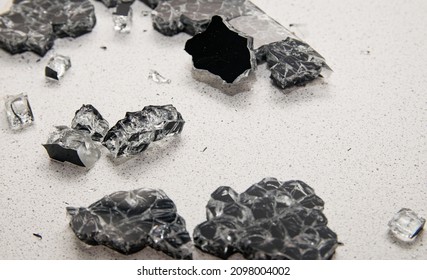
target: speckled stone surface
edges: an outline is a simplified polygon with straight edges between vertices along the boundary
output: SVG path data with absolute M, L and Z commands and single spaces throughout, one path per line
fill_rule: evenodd
M 427 70 L 423 64 L 413 61 L 426 61 L 427 29 L 424 25 L 427 2 L 423 0 L 366 2 L 331 0 L 326 4 L 313 0 L 289 1 L 275 0 L 267 1 L 253 0 L 257 5 L 283 25 L 294 24 L 291 28 L 323 56 L 334 71 L 331 77 L 315 81 L 309 85 L 283 91 L 271 84 L 268 70 L 261 64 L 251 90 L 230 96 L 192 78 L 192 59 L 184 52 L 184 44 L 190 38 L 186 33 L 167 38 L 153 29 L 150 17 L 140 15 L 147 7 L 139 1 L 134 2 L 134 21 L 132 33 L 123 36 L 114 32 L 110 12 L 101 2 L 94 2 L 98 23 L 91 33 L 75 39 L 58 39 L 52 51 L 38 62 L 39 57 L 31 53 L 13 56 L 0 50 L 0 96 L 23 93 L 28 94 L 35 119 L 34 125 L 16 134 L 9 130 L 4 107 L 0 105 L 0 141 L 5 148 L 0 150 L 0 203 L 2 210 L 0 233 L 0 259 L 171 259 L 162 253 L 147 248 L 131 256 L 125 256 L 103 247 L 88 247 L 77 239 L 69 228 L 64 207 L 75 205 L 88 205 L 108 193 L 145 186 L 163 189 L 174 202 L 187 223 L 189 233 L 205 218 L 206 198 L 220 185 L 239 186 L 234 190 L 241 192 L 258 179 L 268 176 L 302 180 L 313 187 L 328 206 L 324 212 L 343 245 L 337 248 L 334 259 L 427 259 L 427 236 L 424 230 L 412 245 L 403 245 L 388 235 L 387 222 L 402 207 L 410 208 L 423 217 L 427 217 L 427 143 L 426 138 Z M 51 161 L 42 146 L 54 125 L 68 124 L 81 104 L 93 104 L 112 125 L 127 111 L 138 110 L 149 104 L 173 104 L 185 116 L 186 127 L 179 138 L 161 141 L 146 150 L 142 156 L 115 166 L 106 156 L 107 150 L 91 170 Z M 45 80 L 44 68 L 52 52 L 68 55 L 74 62 L 65 79 L 53 84 Z M 146 79 L 151 68 L 172 80 L 171 84 L 158 84 Z M 197 251 L 192 257 L 207 259 L 212 257 Z M 42 239 L 35 237 L 33 233 L 41 234 Z

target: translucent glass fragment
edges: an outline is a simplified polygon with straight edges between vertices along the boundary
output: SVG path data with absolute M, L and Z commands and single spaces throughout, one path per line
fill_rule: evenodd
M 61 55 L 54 55 L 49 61 L 46 67 L 45 68 L 45 76 L 50 79 L 56 80 L 60 80 L 65 74 L 67 70 L 71 68 L 71 62 L 69 57 Z
M 10 129 L 16 130 L 24 128 L 33 124 L 34 118 L 28 99 L 28 96 L 24 94 L 20 94 L 18 95 L 10 95 L 6 96 L 5 101 L 5 106 L 7 118 L 9 125 Z
M 418 216 L 415 212 L 407 208 L 403 208 L 397 212 L 393 218 L 389 221 L 388 226 L 392 234 L 398 238 L 403 241 L 410 241 L 414 239 L 424 227 L 426 220 L 423 218 Z

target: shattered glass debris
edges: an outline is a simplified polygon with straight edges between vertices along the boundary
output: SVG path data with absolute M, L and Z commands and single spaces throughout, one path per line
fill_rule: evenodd
M 270 17 L 250 1 L 238 0 L 172 0 L 168 1 L 152 1 L 159 2 L 152 14 L 153 27 L 164 35 L 171 36 L 184 31 L 192 36 L 206 30 L 212 18 L 219 15 L 237 32 L 253 39 L 253 45 L 249 46 L 254 53 L 259 64 L 266 61 L 271 72 L 271 78 L 276 85 L 282 88 L 286 88 L 296 85 L 304 85 L 315 78 L 328 75 L 331 71 L 322 56 L 315 51 L 292 32 Z M 223 43 L 218 39 L 210 43 L 214 46 Z M 194 48 L 202 53 L 204 45 Z
M 274 178 L 266 178 L 252 186 L 243 193 L 239 194 L 229 187 L 220 187 L 213 193 L 206 207 L 207 220 L 195 228 L 193 236 L 196 247 L 206 252 L 225 259 L 231 255 L 238 252 L 248 259 L 330 259 L 333 255 L 338 244 L 337 235 L 327 227 L 327 220 L 322 212 L 325 202 L 315 194 L 314 190 L 302 181 L 295 181 L 281 182 Z
M 162 190 L 146 189 L 138 189 L 130 191 L 120 191 L 106 196 L 88 207 L 67 207 L 67 212 L 71 218 L 70 225 L 77 237 L 84 242 L 91 245 L 104 245 L 123 254 L 131 254 L 139 251 L 148 246 L 163 252 L 176 259 L 192 259 L 192 248 L 191 239 L 186 229 L 185 220 L 178 214 L 174 203 Z
M 128 157 L 136 155 L 144 151 L 151 142 L 157 141 L 169 136 L 175 135 L 181 133 L 185 122 L 179 112 L 171 105 L 165 105 L 163 106 L 146 106 L 141 111 L 133 112 L 127 112 L 124 119 L 118 121 L 107 133 L 102 143 L 111 153 L 114 158 L 123 157 Z
M 51 158 L 62 162 L 66 161 L 76 165 L 89 168 L 93 167 L 100 157 L 101 153 L 100 151 L 87 133 L 64 126 L 58 126 L 55 131 L 49 137 L 46 144 L 43 145 Z
M 131 7 L 129 6 L 132 4 L 126 3 L 122 3 L 118 5 L 117 6 L 116 10 L 113 14 L 114 29 L 119 32 L 122 33 L 128 33 L 131 31 L 132 19 L 133 12 Z
M 34 118 L 31 108 L 29 103 L 28 96 L 24 94 L 17 95 L 10 95 L 6 96 L 5 101 L 5 105 L 6 113 L 10 129 L 16 130 L 24 128 L 33 124 Z
M 192 38 L 188 40 L 185 46 L 185 50 L 192 56 L 194 68 L 207 70 L 213 74 L 221 77 L 225 82 L 230 83 L 238 82 L 243 78 L 248 77 L 250 73 L 256 68 L 256 62 L 252 47 L 252 39 L 244 36 L 236 31 L 226 22 L 219 16 L 214 16 L 209 25 L 205 31 L 196 35 Z
M 171 83 L 171 80 L 166 78 L 156 71 L 154 70 L 150 70 L 148 77 L 150 79 L 157 83 Z
M 93 141 L 101 141 L 106 134 L 109 128 L 109 124 L 102 116 L 96 108 L 89 104 L 88 105 L 84 105 L 78 110 L 76 112 L 71 124 L 71 128 L 81 131 L 86 132 L 89 134 Z
M 160 1 L 169 1 L 167 0 L 139 0 L 141 1 L 151 8 L 153 9 L 156 8 Z
M 410 241 L 414 239 L 424 227 L 426 220 L 423 218 L 418 216 L 415 212 L 407 208 L 403 208 L 397 212 L 393 218 L 389 221 L 388 225 L 391 232 L 394 236 L 403 241 Z
M 35 0 L 31 1 L 15 0 L 10 11 L 0 16 L 0 47 L 13 54 L 28 51 L 32 51 L 42 56 L 53 46 L 55 38 L 60 37 L 77 37 L 91 31 L 96 23 L 94 7 L 89 0 Z
M 55 80 L 60 80 L 71 66 L 71 62 L 69 57 L 61 55 L 54 55 L 49 61 L 46 67 L 45 68 L 45 76 L 48 78 Z
M 325 62 L 324 58 L 307 44 L 301 41 L 287 37 L 285 40 L 269 44 L 266 48 L 266 60 L 271 72 L 271 77 L 278 87 L 284 88 L 295 85 L 303 85 L 316 78 L 320 75 L 324 67 L 328 67 Z

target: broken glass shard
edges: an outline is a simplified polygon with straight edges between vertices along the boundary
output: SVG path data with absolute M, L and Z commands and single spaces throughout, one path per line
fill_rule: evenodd
M 89 134 L 93 141 L 101 141 L 106 134 L 109 128 L 109 124 L 102 116 L 96 108 L 89 104 L 88 105 L 84 105 L 78 110 L 76 112 L 71 124 L 71 128 L 81 131 L 86 132 Z
M 114 29 L 119 32 L 122 33 L 129 33 L 131 29 L 132 19 L 132 8 L 130 7 L 131 3 L 122 3 L 117 6 L 116 10 L 113 14 Z
M 301 181 L 295 181 L 281 182 L 274 178 L 266 178 L 252 186 L 240 195 L 230 187 L 224 186 L 217 189 L 211 196 L 206 207 L 207 220 L 196 227 L 193 235 L 195 246 L 208 253 L 224 259 L 235 253 L 240 252 L 246 259 L 330 259 L 333 255 L 338 244 L 337 235 L 327 227 L 327 220 L 322 212 L 324 205 L 323 200 L 315 194 L 313 189 Z
M 119 191 L 106 196 L 88 207 L 67 207 L 67 212 L 70 217 L 70 226 L 78 238 L 89 245 L 104 245 L 123 254 L 131 254 L 139 251 L 148 246 L 163 252 L 176 259 L 192 259 L 192 248 L 191 239 L 186 229 L 185 220 L 178 213 L 174 203 L 162 190 L 148 189 L 139 189 L 130 191 Z
M 388 225 L 391 232 L 394 236 L 403 241 L 410 241 L 414 239 L 424 227 L 426 220 L 423 218 L 418 216 L 415 212 L 407 208 L 403 208 L 397 212 L 393 218 L 389 221 Z
M 34 119 L 32 111 L 29 103 L 28 96 L 24 94 L 17 95 L 8 95 L 5 99 L 5 103 L 6 113 L 10 129 L 16 130 L 24 128 L 29 126 L 33 124 Z
M 53 46 L 55 38 L 68 36 L 77 37 L 91 31 L 96 23 L 96 19 L 93 5 L 87 0 L 37 0 L 31 1 L 15 0 L 10 11 L 0 16 L 0 47 L 13 54 L 28 51 L 32 51 L 42 56 Z
M 148 77 L 150 79 L 157 83 L 171 83 L 171 80 L 166 78 L 156 71 L 154 70 L 150 70 Z
M 160 1 L 163 1 L 161 0 L 139 0 L 141 1 L 151 8 L 153 9 L 156 8 Z
M 288 37 L 284 40 L 266 45 L 266 60 L 271 72 L 271 77 L 278 87 L 284 88 L 295 85 L 303 85 L 316 78 L 320 75 L 324 67 L 330 68 L 326 64 L 324 58 L 307 44 L 299 40 Z
M 123 3 L 131 4 L 136 0 L 96 0 L 103 3 L 106 7 L 111 8 L 115 7 L 120 4 Z
M 289 30 L 270 17 L 250 1 L 238 0 L 172 0 L 168 1 L 155 1 L 157 5 L 152 14 L 153 27 L 163 34 L 170 36 L 183 31 L 191 35 L 197 34 L 206 30 L 213 16 L 219 15 L 235 30 L 247 37 L 253 38 L 253 45 L 249 46 L 254 53 L 259 64 L 266 61 L 271 72 L 271 78 L 276 85 L 282 88 L 286 88 L 296 85 L 304 85 L 308 82 L 320 76 L 324 77 L 330 74 L 331 70 L 325 62 L 324 58 Z M 203 52 L 204 45 L 194 47 L 195 51 Z M 214 44 L 224 44 L 219 39 Z M 209 83 L 213 85 L 218 83 Z M 203 80 L 211 80 L 203 78 Z
M 191 35 L 194 35 L 204 31 L 210 23 L 212 17 L 216 15 L 221 16 L 226 20 L 228 20 L 245 14 L 251 11 L 247 3 L 249 1 L 241 0 L 172 0 L 168 1 L 160 1 L 152 13 L 153 27 L 161 33 L 165 35 L 171 36 L 183 31 Z M 155 6 L 153 5 L 147 4 L 150 6 Z
M 71 62 L 69 57 L 61 55 L 54 55 L 49 61 L 46 67 L 45 68 L 45 76 L 48 78 L 56 80 L 60 80 L 71 66 Z
M 118 121 L 107 133 L 102 143 L 110 152 L 114 158 L 123 157 L 129 157 L 139 154 L 145 150 L 151 142 L 160 140 L 168 136 L 179 134 L 182 130 L 185 123 L 180 113 L 171 105 L 165 105 L 163 106 L 146 106 L 141 111 L 133 112 L 127 112 L 124 119 Z
M 227 83 L 239 82 L 243 78 L 248 77 L 250 73 L 256 68 L 256 62 L 254 54 L 252 50 L 252 39 L 241 34 L 233 28 L 219 16 L 214 16 L 209 25 L 205 31 L 196 35 L 192 38 L 188 40 L 185 46 L 185 50 L 192 56 L 194 67 L 198 69 L 208 70 L 212 74 L 219 76 Z
M 52 159 L 63 162 L 67 161 L 76 165 L 89 168 L 93 167 L 100 157 L 101 153 L 100 151 L 87 133 L 69 128 L 65 126 L 58 126 L 55 131 L 49 137 L 47 143 L 43 145 Z

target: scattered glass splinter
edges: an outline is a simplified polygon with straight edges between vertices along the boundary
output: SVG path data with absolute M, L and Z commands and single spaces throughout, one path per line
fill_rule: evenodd
M 150 70 L 148 77 L 150 79 L 157 83 L 163 84 L 166 83 L 168 84 L 171 83 L 171 80 L 166 78 L 163 76 L 158 72 L 154 70 Z
M 281 182 L 274 178 L 265 178 L 260 182 L 253 185 L 240 195 L 231 188 L 226 186 L 220 187 L 213 193 L 206 207 L 207 220 L 196 227 L 193 235 L 195 246 L 208 253 L 225 259 L 235 253 L 240 253 L 247 259 L 330 259 L 333 255 L 338 244 L 337 235 L 327 227 L 327 219 L 323 213 L 324 203 L 322 199 L 315 194 L 313 189 L 301 181 L 293 181 Z
M 28 96 L 24 94 L 17 95 L 10 95 L 6 96 L 5 105 L 8 122 L 11 129 L 16 130 L 24 128 L 33 124 L 34 118 L 31 108 L 29 103 Z
M 115 12 L 113 14 L 114 29 L 119 32 L 122 33 L 129 33 L 131 30 L 132 21 L 132 17 L 133 11 L 132 13 L 131 3 L 120 3 L 117 7 Z
M 162 106 L 146 106 L 141 111 L 133 112 L 127 112 L 125 118 L 117 122 L 107 133 L 102 143 L 110 152 L 113 158 L 126 157 L 134 156 L 143 152 L 148 147 L 151 142 L 158 141 L 168 136 L 180 134 L 185 123 L 180 113 L 171 105 L 166 105 Z
M 70 226 L 80 240 L 91 245 L 104 245 L 123 254 L 131 254 L 139 251 L 148 246 L 163 252 L 176 259 L 192 259 L 192 248 L 191 239 L 186 229 L 185 220 L 178 214 L 174 203 L 162 190 L 148 189 L 138 189 L 130 191 L 120 191 L 106 196 L 88 207 L 67 207 L 67 212 L 70 217 Z
M 45 76 L 48 78 L 55 80 L 59 80 L 64 76 L 66 72 L 71 66 L 71 62 L 69 57 L 61 55 L 54 55 L 49 61 L 46 67 L 45 68 Z
M 415 212 L 411 210 L 406 208 L 402 208 L 402 209 L 398 211 L 392 219 L 388 222 L 389 229 L 394 236 L 403 241 L 410 241 L 414 239 L 420 232 L 423 228 L 425 224 L 426 220 L 423 218 L 418 216 Z
M 89 104 L 88 105 L 84 105 L 78 110 L 76 112 L 71 124 L 71 128 L 88 133 L 93 141 L 102 141 L 107 132 L 109 128 L 109 124 L 102 116 L 96 108 Z
M 101 153 L 100 151 L 87 133 L 64 126 L 58 126 L 55 131 L 49 137 L 46 144 L 43 145 L 52 159 L 62 162 L 66 161 L 76 165 L 89 168 L 93 167 L 100 157 Z

